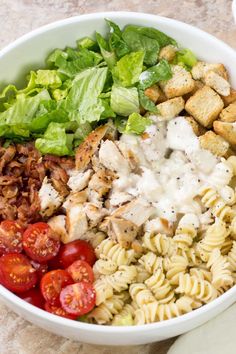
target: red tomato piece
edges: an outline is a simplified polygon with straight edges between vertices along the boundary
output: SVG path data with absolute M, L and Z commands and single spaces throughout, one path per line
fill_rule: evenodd
M 94 308 L 96 296 L 95 291 L 91 283 L 83 282 L 79 282 L 81 283 L 77 283 L 70 285 L 66 286 L 60 293 L 60 300 L 62 308 L 68 313 L 77 316 L 81 316 L 89 312 Z
M 36 268 L 38 279 L 40 280 L 43 276 L 44 275 L 46 274 L 48 270 L 48 266 L 47 263 L 40 263 L 36 261 L 32 260 L 30 260 L 30 262 L 34 268 L 35 270 Z
M 60 306 L 51 305 L 51 304 L 46 302 L 44 306 L 44 309 L 48 312 L 56 315 L 62 317 L 74 320 L 75 318 L 76 320 L 77 316 L 69 314 Z
M 23 293 L 19 294 L 19 297 L 29 303 L 39 308 L 44 309 L 44 303 L 45 301 L 42 295 L 41 294 L 40 290 L 37 288 L 33 288 Z
M 21 253 L 23 248 L 22 243 L 22 237 L 24 230 L 20 224 L 16 221 L 10 220 L 5 220 L 1 222 L 0 227 L 0 254 L 13 253 Z
M 35 270 L 32 266 L 28 258 L 22 254 L 14 253 L 8 253 L 10 254 L 3 255 L 0 259 L 0 283 L 8 289 L 16 293 L 21 293 L 26 291 L 30 289 L 36 285 L 37 281 L 37 274 Z
M 74 262 L 66 269 L 67 271 L 71 276 L 74 282 L 81 282 L 81 281 L 93 283 L 94 279 L 93 269 L 91 267 L 88 263 L 82 260 L 79 260 Z
M 59 270 L 54 270 L 47 273 L 42 277 L 40 284 L 41 293 L 46 301 L 53 305 L 60 306 L 59 296 L 62 289 L 66 286 L 73 283 L 73 281 L 71 277 L 67 272 L 68 271 L 57 269 Z
M 42 222 L 38 222 L 29 226 L 26 230 L 23 235 L 23 246 L 24 250 L 29 257 L 34 260 L 40 262 L 46 262 L 56 256 L 59 250 L 60 246 L 60 242 L 57 235 L 51 229 L 48 224 Z
M 60 263 L 63 268 L 66 268 L 70 266 L 74 261 L 79 260 L 83 260 L 90 264 L 91 266 L 95 263 L 96 259 L 96 256 L 93 247 L 87 242 L 83 240 L 76 240 L 66 244 L 61 247 L 58 255 Z

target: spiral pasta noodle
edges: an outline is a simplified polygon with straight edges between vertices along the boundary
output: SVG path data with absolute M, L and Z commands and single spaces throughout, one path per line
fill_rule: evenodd
M 127 250 L 119 245 L 119 244 L 108 238 L 104 240 L 95 248 L 95 253 L 97 257 L 97 258 L 108 259 L 112 260 L 115 263 L 119 266 L 124 265 L 128 265 L 133 261 L 135 260 L 135 251 L 132 249 Z
M 108 299 L 94 309 L 89 313 L 88 318 L 96 321 L 96 323 L 101 324 L 105 324 L 111 321 L 114 315 L 118 314 L 122 309 L 124 306 L 124 302 L 120 296 L 118 295 L 114 295 Z
M 121 265 L 115 273 L 111 274 L 112 275 L 105 276 L 105 282 L 113 288 L 116 292 L 120 292 L 124 290 L 128 289 L 128 285 L 135 281 L 137 275 L 137 271 L 135 266 L 133 266 Z
M 209 282 L 205 280 L 200 279 L 195 276 L 192 276 L 188 274 L 180 274 L 179 277 L 179 284 L 178 288 L 175 289 L 176 293 L 179 293 L 187 295 L 195 298 L 198 300 L 202 301 L 203 303 L 207 303 L 213 300 L 217 297 L 217 292 L 213 285 Z
M 169 283 L 176 286 L 179 282 L 179 276 L 182 274 L 184 274 L 187 268 L 188 264 L 188 262 L 185 257 L 177 255 L 170 257 L 169 263 L 167 266 L 167 270 L 166 275 L 167 279 L 171 282 Z
M 145 269 L 149 274 L 153 274 L 154 273 L 159 269 L 163 269 L 163 258 L 159 256 L 152 252 L 148 252 L 148 253 L 142 256 L 138 261 Z
M 177 245 L 177 247 L 184 250 L 188 250 L 192 244 L 193 243 L 193 239 L 196 237 L 197 233 L 196 229 L 191 225 L 186 225 L 182 226 L 178 226 L 178 227 L 176 230 L 175 235 L 173 238 L 173 239 Z
M 232 286 L 233 282 L 233 278 L 231 274 L 230 267 L 230 263 L 228 263 L 227 258 L 221 255 L 220 250 L 218 249 L 214 249 L 211 254 L 208 262 L 207 265 L 210 269 L 212 274 L 212 283 L 217 290 L 221 288 L 227 288 L 228 286 Z
M 134 323 L 134 315 L 135 311 L 134 307 L 130 304 L 126 304 L 119 313 L 114 316 L 111 323 L 113 326 L 128 325 L 133 325 Z
M 160 303 L 167 303 L 171 301 L 174 297 L 174 292 L 172 287 L 170 283 L 165 277 L 164 273 L 159 269 L 149 278 L 145 281 L 146 286 L 151 290 L 155 297 L 159 302 Z
M 94 271 L 95 278 L 99 277 L 101 275 L 108 275 L 112 274 L 116 271 L 118 267 L 116 263 L 109 259 L 106 260 L 102 259 L 98 259 L 95 263 L 93 267 L 93 271 Z
M 155 252 L 162 256 L 166 255 L 170 255 L 169 256 L 173 254 L 175 250 L 175 247 L 174 242 L 172 238 L 164 234 L 157 234 L 146 232 L 143 237 L 143 247 L 153 252 Z

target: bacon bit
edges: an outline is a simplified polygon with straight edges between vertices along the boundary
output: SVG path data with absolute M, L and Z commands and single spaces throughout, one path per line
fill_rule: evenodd
M 147 132 L 145 132 L 141 134 L 141 139 L 145 140 L 151 137 L 149 135 Z

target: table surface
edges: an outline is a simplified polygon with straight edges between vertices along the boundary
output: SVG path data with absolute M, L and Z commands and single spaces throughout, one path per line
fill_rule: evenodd
M 0 49 L 23 34 L 42 25 L 61 19 L 80 14 L 104 11 L 119 11 L 117 10 L 144 12 L 174 18 L 196 26 L 216 36 L 236 48 L 236 25 L 234 25 L 231 9 L 232 0 L 147 0 L 143 1 L 139 0 L 101 0 L 99 1 L 89 0 L 0 0 L 0 21 L 1 25 L 0 40 Z M 100 347 L 84 344 L 80 344 L 51 334 L 32 325 L 13 313 L 0 303 L 0 353 L 3 354 L 78 354 L 116 354 L 120 353 L 120 348 Z M 122 354 L 165 354 L 173 341 L 173 339 L 162 342 L 143 346 L 122 348 Z

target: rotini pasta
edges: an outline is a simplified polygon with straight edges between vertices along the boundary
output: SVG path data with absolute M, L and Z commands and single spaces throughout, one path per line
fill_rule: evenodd
M 146 232 L 143 237 L 143 247 L 153 252 L 157 252 L 158 254 L 163 256 L 166 255 L 170 256 L 174 253 L 175 249 L 175 245 L 172 237 L 170 237 L 164 234 L 155 234 L 147 232 Z
M 134 307 L 130 304 L 126 304 L 120 312 L 113 317 L 111 325 L 112 324 L 113 326 L 132 325 L 134 324 L 134 315 L 135 311 Z
M 106 276 L 104 278 L 107 284 L 111 286 L 116 292 L 120 292 L 124 290 L 128 289 L 128 285 L 135 281 L 137 276 L 137 271 L 135 266 L 133 266 L 121 265 L 116 272 L 110 275 Z
M 234 283 L 236 280 L 236 241 L 233 241 L 233 244 L 231 249 L 229 253 L 228 254 L 227 258 L 229 263 L 229 268 L 232 273 L 233 279 L 234 277 Z
M 175 255 L 170 258 L 169 262 L 165 262 L 167 263 L 166 268 L 167 271 L 166 274 L 167 279 L 171 282 L 169 283 L 176 286 L 179 282 L 179 278 L 180 274 L 184 274 L 186 271 L 188 264 L 188 262 L 185 257 L 177 255 Z
M 96 321 L 96 323 L 101 324 L 105 324 L 111 321 L 114 315 L 116 315 L 121 311 L 124 306 L 124 301 L 123 301 L 121 296 L 117 295 L 113 295 L 113 296 L 109 298 L 90 312 L 88 316 L 89 319 L 92 319 Z
M 101 275 L 109 275 L 114 273 L 117 269 L 118 268 L 117 263 L 116 263 L 109 259 L 106 260 L 102 259 L 98 259 L 95 263 L 93 267 L 94 274 L 95 278 L 97 278 Z
M 149 274 L 153 274 L 154 273 L 159 269 L 163 269 L 163 258 L 159 256 L 158 258 L 155 253 L 151 252 L 148 252 L 148 253 L 142 256 L 138 261 L 145 269 Z
M 159 302 L 160 303 L 168 303 L 174 298 L 175 294 L 170 283 L 165 277 L 164 273 L 159 269 L 149 278 L 145 281 L 145 283 L 150 290 L 151 290 L 155 297 Z
M 179 284 L 178 288 L 175 289 L 176 293 L 179 293 L 187 295 L 195 298 L 198 300 L 202 301 L 203 303 L 207 303 L 213 300 L 217 297 L 217 292 L 216 290 L 211 283 L 205 280 L 199 279 L 198 277 L 189 275 L 190 274 L 180 274 L 179 277 Z
M 212 283 L 217 290 L 221 288 L 227 288 L 228 286 L 232 286 L 233 282 L 233 278 L 231 274 L 230 268 L 230 264 L 228 262 L 226 257 L 222 256 L 219 249 L 214 249 L 211 254 L 209 259 L 207 265 L 210 269 L 212 274 Z
M 135 260 L 135 251 L 132 249 L 127 250 L 119 245 L 119 244 L 108 238 L 104 240 L 95 248 L 96 257 L 104 259 L 109 259 L 111 260 L 119 266 L 124 265 L 128 265 L 133 261 Z
M 145 284 L 141 283 L 134 283 L 133 285 L 132 283 L 129 289 L 129 292 L 132 299 L 138 306 L 138 307 L 142 307 L 145 303 L 146 304 L 157 301 L 156 300 L 155 297 Z

